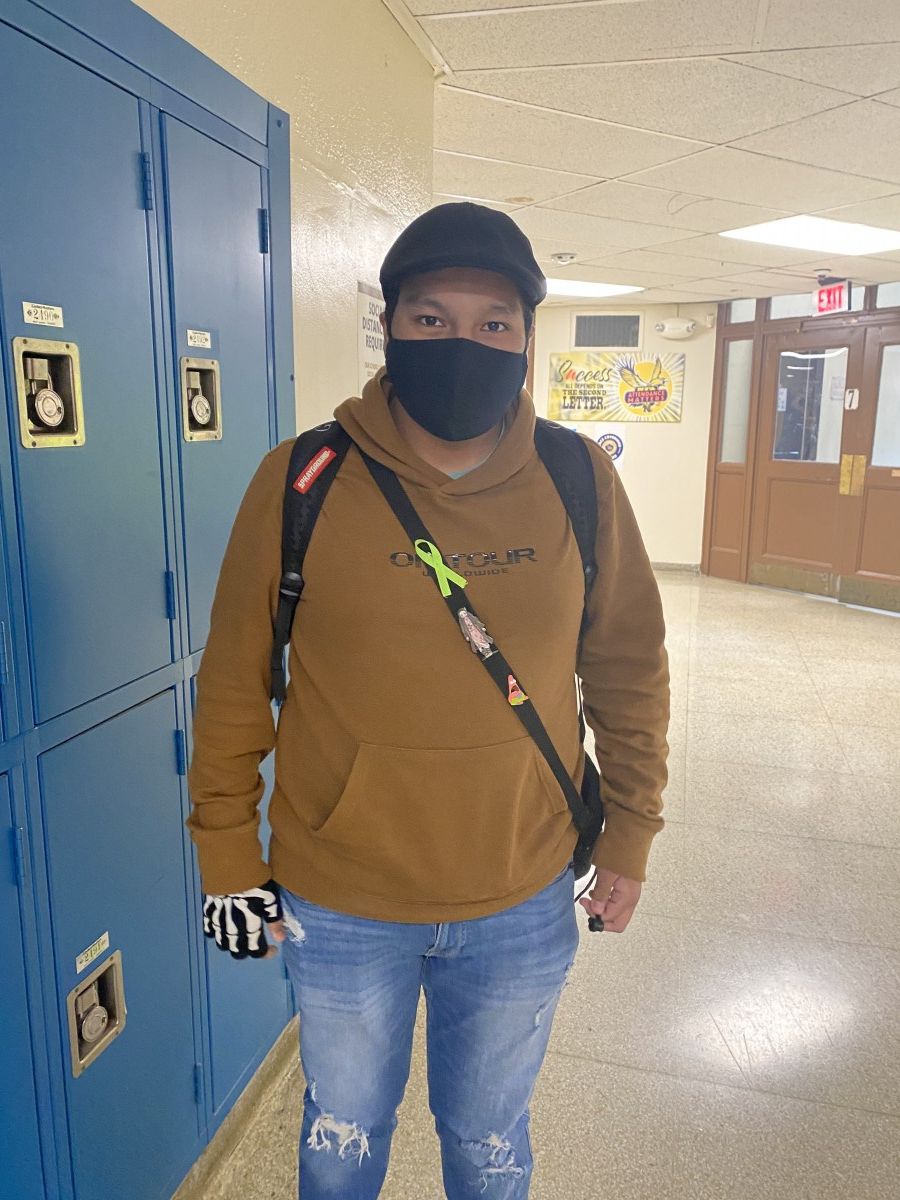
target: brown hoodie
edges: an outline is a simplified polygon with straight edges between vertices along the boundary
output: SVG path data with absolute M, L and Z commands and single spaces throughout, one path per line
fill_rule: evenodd
M 283 492 L 293 438 L 266 455 L 246 491 L 223 560 L 198 679 L 189 783 L 193 808 L 186 823 L 198 850 L 203 888 L 212 894 L 242 891 L 272 879 L 314 903 L 368 918 L 429 923 L 475 918 L 512 906 L 542 889 L 568 862 L 577 838 L 564 797 L 546 762 L 464 639 L 353 446 L 328 493 L 310 542 L 289 651 L 290 681 L 276 731 L 269 697 L 272 632 L 278 596 Z M 535 408 L 523 389 L 503 439 L 485 462 L 456 481 L 417 457 L 399 433 L 388 408 L 381 372 L 334 414 L 363 450 L 395 471 L 450 565 L 468 578 L 473 604 L 516 673 L 577 784 L 583 771 L 574 680 L 578 670 L 604 782 L 607 823 L 594 855 L 597 865 L 643 881 L 652 837 L 663 827 L 660 796 L 666 781 L 668 677 L 660 597 L 631 508 L 610 458 L 589 439 L 599 502 L 598 567 L 580 660 L 576 662 L 583 593 L 581 561 L 565 510 L 534 448 Z M 275 783 L 268 814 L 272 832 L 267 866 L 259 841 L 260 762 L 275 747 Z

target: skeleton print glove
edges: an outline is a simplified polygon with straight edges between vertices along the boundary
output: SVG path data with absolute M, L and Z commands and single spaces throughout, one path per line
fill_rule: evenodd
M 234 958 L 242 959 L 248 956 L 256 958 L 265 957 L 268 947 L 263 924 L 283 920 L 283 915 L 277 883 L 271 879 L 259 887 L 234 894 L 204 894 L 204 935 L 213 938 L 220 949 L 229 951 Z

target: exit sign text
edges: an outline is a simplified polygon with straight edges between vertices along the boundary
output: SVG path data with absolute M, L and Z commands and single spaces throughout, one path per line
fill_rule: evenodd
M 814 311 L 817 315 L 840 312 L 849 312 L 851 305 L 851 285 L 849 280 L 821 287 L 814 292 Z

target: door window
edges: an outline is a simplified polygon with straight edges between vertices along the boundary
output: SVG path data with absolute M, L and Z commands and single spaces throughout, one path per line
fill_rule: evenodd
M 827 463 L 837 463 L 840 459 L 846 379 L 849 351 L 846 347 L 805 352 L 787 351 L 780 354 L 776 404 L 776 415 L 772 456 L 776 460 Z
M 872 457 L 872 467 L 900 467 L 900 345 L 886 345 L 883 350 Z
M 753 340 L 728 341 L 725 346 L 725 361 L 721 439 L 719 462 L 745 464 L 748 433 L 748 424 L 750 403 L 753 353 Z

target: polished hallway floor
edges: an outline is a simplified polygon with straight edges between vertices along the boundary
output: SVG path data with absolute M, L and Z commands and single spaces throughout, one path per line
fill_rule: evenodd
M 662 573 L 673 681 L 671 780 L 665 799 L 667 826 L 655 841 L 640 906 L 624 935 L 586 935 L 556 1020 L 550 1051 L 533 1103 L 534 1197 L 599 1200 L 892 1200 L 900 1186 L 900 619 L 786 593 L 672 573 Z M 296 1066 L 266 1098 L 241 1143 L 205 1194 L 205 1200 L 293 1200 L 301 1083 Z M 384 1194 L 385 1200 L 441 1200 L 437 1147 L 427 1108 L 421 1035 Z

